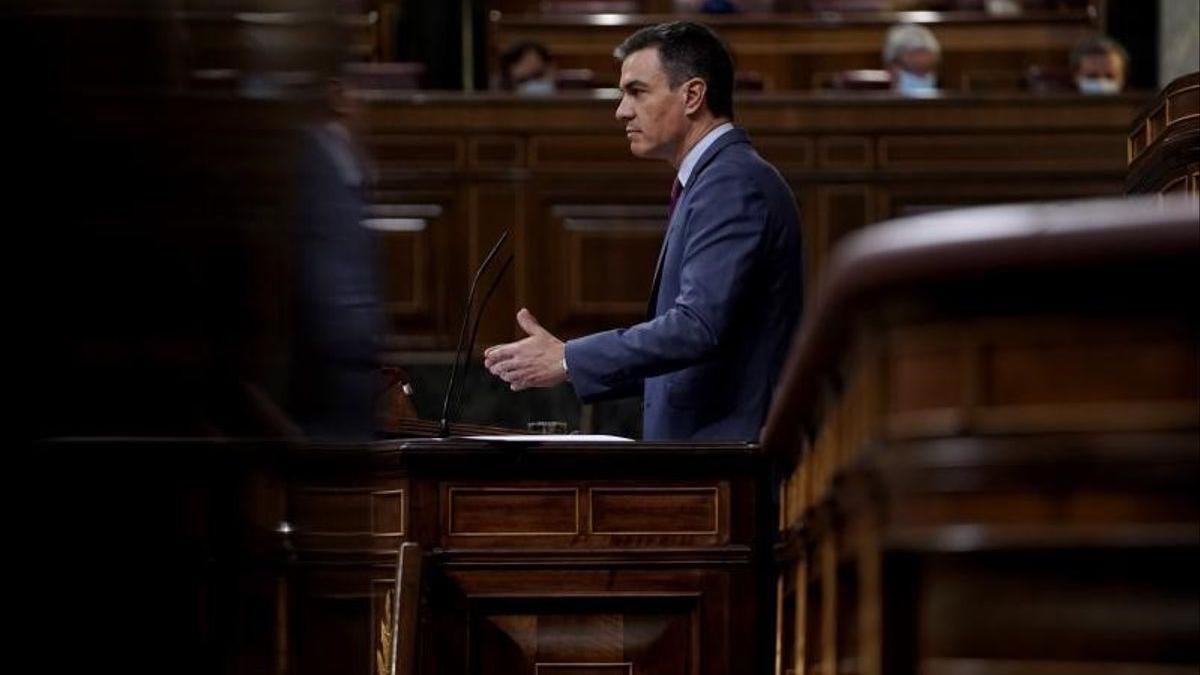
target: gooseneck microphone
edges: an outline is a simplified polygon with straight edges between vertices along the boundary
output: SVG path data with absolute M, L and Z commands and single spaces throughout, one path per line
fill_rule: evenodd
M 493 279 L 479 306 L 466 348 L 463 368 L 464 384 L 466 380 L 466 372 L 469 367 L 471 358 L 484 311 L 490 300 L 512 263 L 515 255 L 509 254 L 499 271 Z M 462 400 L 466 385 L 459 385 L 458 399 L 453 406 L 453 419 L 458 420 L 462 414 Z
M 500 273 L 494 280 L 479 308 L 475 321 L 471 322 L 472 314 L 472 307 L 479 282 L 485 271 L 490 267 L 502 246 L 509 236 L 509 231 L 505 230 L 495 243 L 474 275 L 467 297 L 458 342 L 446 392 L 439 424 L 439 437 L 448 437 L 450 433 L 450 418 L 451 404 L 460 366 L 460 361 L 470 360 L 470 353 L 478 328 L 479 319 L 482 315 L 484 307 L 512 262 L 511 253 Z M 464 344 L 470 326 L 471 344 L 464 356 Z

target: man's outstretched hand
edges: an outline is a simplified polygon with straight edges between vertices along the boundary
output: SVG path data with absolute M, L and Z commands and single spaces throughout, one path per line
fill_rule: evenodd
M 516 342 L 489 347 L 484 353 L 484 365 L 493 374 L 508 383 L 511 390 L 516 391 L 537 387 L 552 387 L 567 380 L 563 365 L 565 344 L 544 329 L 528 309 L 522 308 L 516 316 L 518 324 L 529 336 Z

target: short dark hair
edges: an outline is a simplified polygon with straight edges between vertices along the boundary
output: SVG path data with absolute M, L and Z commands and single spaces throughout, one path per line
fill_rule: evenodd
M 733 118 L 732 96 L 734 83 L 734 65 L 730 52 L 719 36 L 707 26 L 692 22 L 678 21 L 646 27 L 629 36 L 613 53 L 620 62 L 633 53 L 648 48 L 656 48 L 672 89 L 692 78 L 702 78 L 707 84 L 706 104 L 714 115 Z
M 1084 58 L 1090 56 L 1106 56 L 1114 53 L 1122 62 L 1127 70 L 1129 63 L 1129 56 L 1125 49 L 1116 41 L 1104 35 L 1096 34 L 1083 40 L 1074 47 L 1070 55 L 1070 66 L 1072 71 L 1078 70 Z
M 500 69 L 501 79 L 508 85 L 509 81 L 509 70 L 529 52 L 535 52 L 545 63 L 550 63 L 552 59 L 548 48 L 542 43 L 531 40 L 526 40 L 515 43 L 503 51 L 500 57 Z

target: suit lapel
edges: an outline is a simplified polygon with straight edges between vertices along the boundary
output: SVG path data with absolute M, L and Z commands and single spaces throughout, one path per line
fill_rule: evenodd
M 668 223 L 656 265 L 646 309 L 646 320 L 653 319 L 656 315 L 657 301 L 661 283 L 662 268 L 665 260 L 665 255 L 673 233 L 677 229 L 674 225 L 682 216 L 691 187 L 696 184 L 699 175 L 720 151 L 729 145 L 738 142 L 749 142 L 748 136 L 742 128 L 735 127 L 722 135 L 707 148 L 695 165 L 686 185 L 684 186 L 675 210 Z
M 646 320 L 653 319 L 656 313 L 657 298 L 661 282 L 661 274 L 667 248 L 674 229 L 672 225 L 677 219 L 682 211 L 682 206 L 687 194 L 687 187 L 685 186 L 681 194 L 675 210 L 672 214 L 666 228 L 663 241 L 656 264 L 646 310 Z

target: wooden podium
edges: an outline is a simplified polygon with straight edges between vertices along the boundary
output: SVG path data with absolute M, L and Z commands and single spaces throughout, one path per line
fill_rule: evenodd
M 275 443 L 105 439 L 43 442 L 23 475 L 28 488 L 27 537 L 18 548 L 33 564 L 17 597 L 30 603 L 32 633 L 50 642 L 36 649 L 46 655 L 64 638 L 92 664 L 119 665 L 122 672 L 372 675 L 395 581 L 397 549 L 410 541 L 426 552 L 416 627 L 415 672 L 425 675 L 736 674 L 769 671 L 772 518 L 767 461 L 756 445 L 406 440 L 362 445 L 303 447 Z
M 739 673 L 765 655 L 770 633 L 767 609 L 769 569 L 765 461 L 756 446 L 622 443 L 486 443 L 467 441 L 415 440 L 355 451 L 355 462 L 339 451 L 306 455 L 293 465 L 287 495 L 297 557 L 293 577 L 298 598 L 290 628 L 296 673 L 365 673 L 395 550 L 400 541 L 414 541 L 430 552 L 418 639 L 418 673 L 520 674 Z

